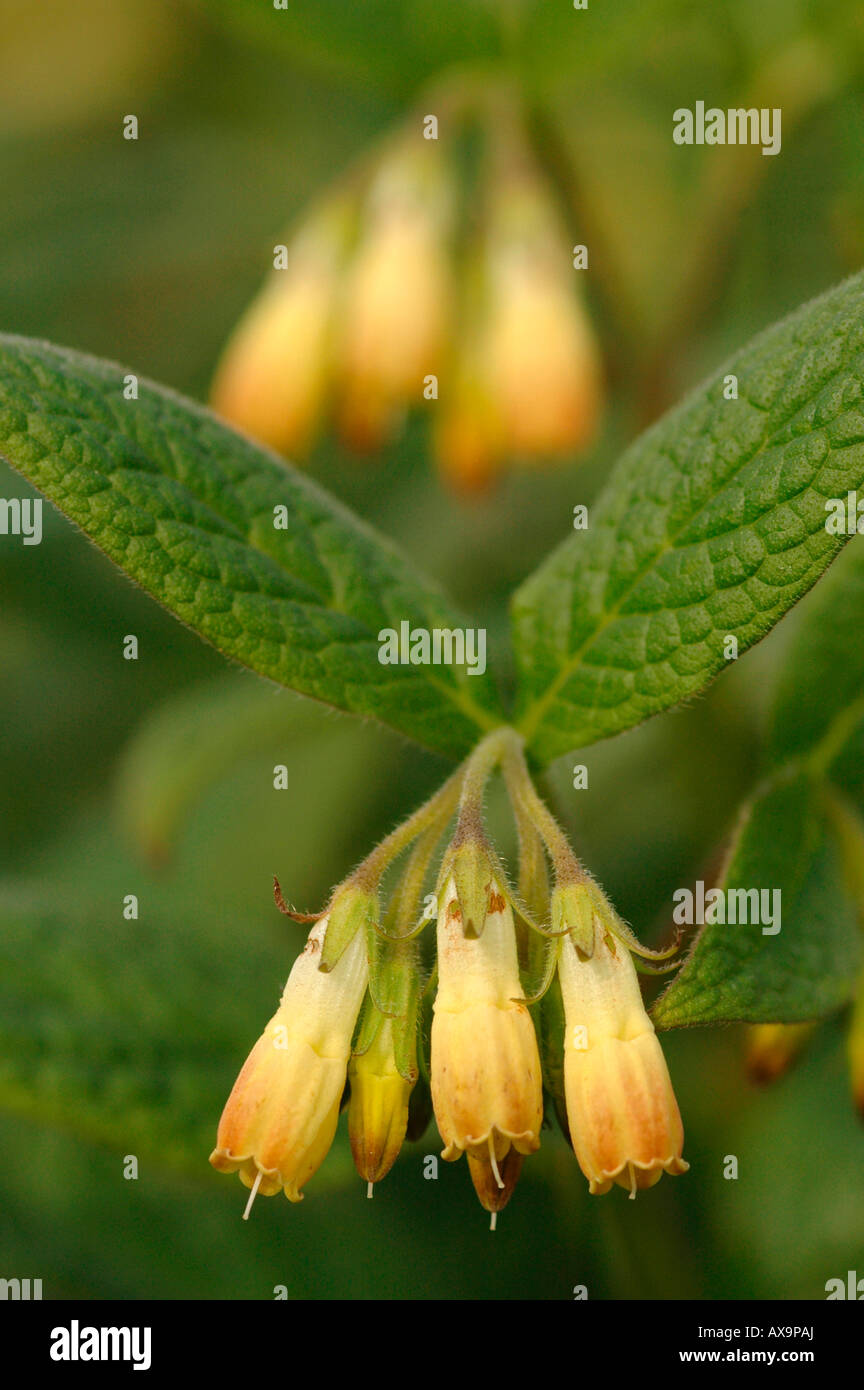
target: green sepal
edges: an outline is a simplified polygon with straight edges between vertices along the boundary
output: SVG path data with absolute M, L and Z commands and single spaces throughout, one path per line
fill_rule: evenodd
M 588 959 L 593 955 L 595 934 L 594 921 L 597 904 L 590 888 L 594 886 L 586 881 L 570 881 L 555 887 L 552 897 L 551 915 L 553 932 L 559 935 L 569 934 L 581 959 Z
M 396 1067 L 402 1077 L 412 1084 L 416 1082 L 418 1073 L 416 1036 L 417 1032 L 417 1006 L 419 1002 L 419 990 L 415 988 L 404 1013 L 397 1015 L 386 1014 L 379 1008 L 371 994 L 367 993 L 361 1014 L 360 1022 L 352 1050 L 353 1057 L 364 1056 L 375 1044 L 385 1020 L 390 1021 L 393 1046 L 393 1056 Z
M 530 988 L 525 990 L 525 1002 L 530 1005 L 536 1004 L 543 999 L 550 987 L 556 973 L 560 946 L 557 940 L 539 938 L 531 931 L 530 936 L 537 945 L 532 951 L 531 966 L 528 975 Z
M 444 857 L 438 883 L 439 903 L 450 879 L 454 880 L 456 895 L 461 915 L 463 935 L 468 938 L 480 938 L 489 910 L 490 896 L 494 879 L 494 870 L 488 847 L 482 839 L 472 838 L 451 846 Z
M 332 970 L 345 950 L 359 930 L 366 931 L 377 918 L 379 905 L 377 896 L 367 892 L 350 882 L 336 892 L 328 910 L 328 922 L 321 954 L 319 969 L 326 973 Z
M 420 991 L 420 973 L 417 947 L 413 939 L 399 940 L 381 936 L 372 924 L 367 930 L 367 947 L 369 963 L 369 992 L 376 1008 L 387 1017 L 395 1019 L 416 1014 L 416 1004 Z
M 363 1056 L 372 1046 L 379 1033 L 384 1017 L 375 1005 L 371 996 L 367 993 L 362 1006 L 359 1022 L 352 1048 L 352 1056 Z
M 402 1077 L 413 1084 L 417 1081 L 419 1073 L 417 1057 L 417 1009 L 419 1002 L 419 990 L 415 990 L 409 1006 L 405 1013 L 392 1021 L 392 1033 L 394 1048 L 394 1058 L 397 1069 Z

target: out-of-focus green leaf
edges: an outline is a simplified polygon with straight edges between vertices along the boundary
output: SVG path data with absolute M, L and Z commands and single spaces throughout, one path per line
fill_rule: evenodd
M 95 906 L 88 911 L 21 898 L 6 890 L 0 896 L 0 1108 L 36 1118 L 137 1156 L 148 1155 L 162 1166 L 205 1175 L 218 1118 L 235 1076 L 279 995 L 290 966 L 290 950 L 280 965 L 263 939 L 239 931 L 215 947 L 199 934 L 149 914 L 134 922 Z M 349 1163 L 337 1152 L 323 1169 L 316 1187 L 346 1178 Z
M 196 685 L 157 708 L 137 731 L 124 751 L 117 772 L 117 805 L 121 824 L 136 845 L 156 864 L 168 856 L 190 807 L 241 760 L 265 751 L 291 761 L 298 745 L 328 739 L 337 768 L 345 731 L 322 725 L 320 714 L 314 707 L 266 684 L 231 677 Z M 354 751 L 363 764 L 360 746 Z M 308 788 L 303 787 L 304 801 L 308 801 Z
M 716 1183 L 716 1199 L 707 1214 L 713 1244 L 733 1259 L 755 1298 L 824 1300 L 831 1280 L 840 1278 L 846 1287 L 848 1269 L 856 1267 L 861 1278 L 860 1252 L 864 1246 L 864 1128 L 851 1103 L 844 1077 L 843 1046 L 839 1027 L 820 1029 L 792 1082 L 763 1091 L 745 1114 L 732 1121 L 731 1134 L 724 1115 L 723 1142 L 738 1158 L 740 1180 Z
M 827 769 L 842 750 L 845 742 L 864 719 L 864 543 L 856 539 L 844 556 L 812 596 L 779 676 L 769 741 L 769 756 L 775 766 L 789 759 L 815 755 L 821 767 Z
M 851 803 L 838 797 L 830 782 L 860 802 L 864 784 L 858 746 L 864 722 L 864 648 L 858 638 L 864 616 L 864 548 L 856 540 L 805 606 L 793 640 L 785 652 L 773 706 L 768 744 L 769 776 L 748 808 L 719 888 L 781 888 L 783 927 L 779 937 L 762 937 L 761 927 L 708 927 L 700 934 L 682 971 L 655 1007 L 655 1019 L 662 1025 L 729 1020 L 793 1022 L 822 1015 L 848 1001 L 853 991 L 862 947 L 858 920 L 864 906 L 864 830 Z
M 417 576 L 400 553 L 307 479 L 193 403 L 142 379 L 137 400 L 125 400 L 123 368 L 28 339 L 0 338 L 0 451 L 155 599 L 229 657 L 283 685 L 352 713 L 377 719 L 437 751 L 456 757 L 470 749 L 479 729 L 495 724 L 496 700 L 489 673 L 474 676 L 456 665 L 381 665 L 378 632 L 390 628 L 453 629 L 467 625 L 433 586 Z M 275 507 L 287 509 L 288 530 L 274 527 Z
M 593 16 L 575 10 L 570 0 L 453 0 L 366 0 L 359 6 L 352 0 L 289 0 L 277 7 L 254 0 L 208 0 L 208 7 L 234 28 L 239 28 L 292 60 L 399 96 L 448 65 L 490 64 L 503 57 L 517 62 L 529 75 L 561 78 L 605 62 L 607 66 L 621 53 L 633 55 L 672 18 L 683 22 L 676 0 L 627 0 L 617 23 L 596 23 Z
M 747 923 L 706 923 L 679 974 L 654 1007 L 653 1016 L 658 1028 L 725 1022 L 798 1022 L 828 1014 L 851 998 L 861 961 L 861 936 L 856 908 L 846 887 L 840 851 L 817 788 L 805 774 L 771 783 L 749 806 L 719 886 L 729 904 L 737 889 L 735 917 L 748 916 Z M 739 906 L 752 891 L 765 892 L 767 912 L 754 912 L 752 900 L 745 915 Z M 780 930 L 775 932 L 778 900 Z

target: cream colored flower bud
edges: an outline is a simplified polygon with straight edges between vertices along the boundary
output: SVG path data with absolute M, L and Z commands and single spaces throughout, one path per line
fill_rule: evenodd
M 290 1201 L 300 1201 L 302 1186 L 319 1167 L 331 1145 L 336 1128 L 355 1024 L 367 985 L 368 972 L 364 934 L 358 932 L 329 974 L 318 969 L 327 922 L 325 917 L 311 930 L 305 949 L 294 963 L 278 1009 L 241 1070 L 219 1122 L 217 1146 L 209 1160 L 219 1171 L 237 1171 L 244 1185 L 269 1196 L 283 1189 Z
M 596 432 L 602 400 L 599 354 L 585 308 L 561 270 L 542 249 L 535 255 L 519 245 L 493 255 L 490 270 L 490 315 L 487 330 L 488 378 L 508 454 L 530 459 L 552 459 L 586 449 Z
M 307 452 L 321 420 L 330 374 L 331 336 L 345 246 L 345 209 L 329 205 L 300 232 L 291 245 L 287 267 L 274 271 L 238 326 L 221 360 L 211 392 L 212 408 L 225 419 L 256 438 L 294 457 Z
M 342 329 L 339 356 L 342 396 L 339 406 L 341 432 L 351 447 L 363 450 L 377 448 L 391 431 L 404 407 L 422 402 L 425 378 L 439 371 L 450 320 L 451 276 L 445 236 L 446 206 L 439 180 L 421 175 L 413 158 L 398 158 L 382 168 L 372 195 L 369 222 L 350 270 L 341 317 Z
M 621 941 L 610 936 L 596 922 L 593 956 L 582 960 L 569 936 L 563 939 L 558 969 L 565 1011 L 564 1074 L 568 1124 L 576 1156 L 594 1194 L 606 1193 L 614 1182 L 632 1191 L 652 1186 L 664 1172 L 675 1175 L 689 1167 L 682 1159 L 683 1127 L 662 1050 L 643 1003 L 636 973 L 629 951 Z
M 464 936 L 454 880 L 450 878 L 442 896 L 438 920 L 438 985 L 431 1036 L 431 1087 L 436 1120 L 445 1146 L 443 1158 L 454 1161 L 465 1151 L 495 1167 L 512 1148 L 523 1154 L 537 1150 L 542 1116 L 541 1068 L 534 1028 L 520 982 L 512 910 L 493 879 L 488 912 L 481 937 L 471 938 Z

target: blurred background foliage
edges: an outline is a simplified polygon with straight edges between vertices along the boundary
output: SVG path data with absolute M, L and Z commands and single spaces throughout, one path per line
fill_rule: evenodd
M 764 1094 L 743 1080 L 739 1029 L 665 1035 L 693 1170 L 628 1202 L 621 1191 L 590 1201 L 569 1148 L 551 1133 L 492 1237 L 462 1167 L 442 1165 L 437 1183 L 422 1179 L 423 1154 L 437 1152 L 433 1131 L 406 1152 L 369 1205 L 341 1137 L 299 1208 L 259 1202 L 248 1225 L 239 1220 L 245 1194 L 206 1166 L 219 1112 L 239 1065 L 275 1002 L 302 931 L 274 912 L 272 874 L 298 906 L 315 909 L 352 863 L 440 780 L 443 765 L 386 734 L 303 703 L 227 666 L 140 594 L 62 520 L 47 511 L 41 547 L 0 539 L 0 1143 L 0 1276 L 42 1277 L 46 1297 L 268 1298 L 279 1283 L 295 1298 L 569 1298 L 580 1283 L 596 1298 L 814 1297 L 864 1258 L 864 1133 L 848 1098 L 840 1028 L 825 1026 L 795 1072 Z M 580 467 L 509 476 L 491 499 L 456 503 L 429 470 L 419 427 L 380 459 L 358 463 L 325 441 L 309 465 L 316 477 L 412 552 L 501 643 L 509 591 L 569 529 L 574 504 L 591 500 L 621 446 L 735 345 L 864 261 L 864 17 L 848 0 L 724 0 L 709 7 L 678 0 L 627 0 L 611 11 L 574 12 L 568 0 L 295 0 L 281 13 L 262 0 L 139 0 L 135 3 L 4 0 L 0 7 L 0 327 L 104 355 L 202 399 L 225 339 L 262 278 L 281 230 L 450 63 L 506 67 L 522 83 L 552 161 L 566 168 L 573 239 L 591 245 L 586 291 L 607 364 L 611 399 L 602 438 Z M 673 889 L 707 873 L 759 771 L 765 709 L 778 659 L 800 615 L 795 614 L 697 703 L 551 769 L 552 803 L 622 912 L 649 941 L 666 928 Z M 783 153 L 673 146 L 670 113 L 696 102 L 782 106 Z M 588 763 L 589 791 L 572 791 L 572 762 Z M 125 113 L 140 117 L 138 143 L 120 138 Z M 3 469 L 0 495 L 21 496 L 25 485 Z M 139 661 L 122 660 L 124 634 L 139 635 Z M 287 764 L 291 790 L 273 790 L 273 764 Z M 139 920 L 123 920 L 123 897 L 138 895 Z M 123 1180 L 126 1154 L 140 1161 L 138 1182 Z M 728 1154 L 739 1159 L 738 1181 L 723 1180 Z

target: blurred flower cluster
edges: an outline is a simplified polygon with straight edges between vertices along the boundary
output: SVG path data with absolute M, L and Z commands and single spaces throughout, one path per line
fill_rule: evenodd
M 779 1080 L 796 1064 L 820 1026 L 818 1021 L 791 1024 L 771 1023 L 753 1025 L 747 1030 L 746 1067 L 749 1079 L 758 1085 L 768 1085 Z M 852 1002 L 846 1035 L 846 1049 L 851 1097 L 860 1118 L 864 1121 L 864 973 L 862 973 Z
M 438 115 L 414 116 L 319 200 L 274 255 L 274 269 L 227 346 L 213 384 L 212 404 L 225 419 L 295 459 L 304 456 L 331 419 L 343 444 L 362 454 L 379 449 L 398 435 L 410 410 L 429 412 L 434 457 L 443 476 L 459 491 L 483 491 L 507 467 L 575 458 L 592 444 L 603 404 L 599 349 L 582 299 L 570 241 L 559 218 L 556 190 L 543 170 L 524 122 L 510 101 L 490 101 L 481 118 L 442 98 Z
M 251 1192 L 297 1199 L 333 1141 L 347 1086 L 348 1128 L 355 1166 L 370 1187 L 388 1173 L 405 1139 L 421 1137 L 432 1107 L 448 1162 L 465 1155 L 475 1191 L 493 1221 L 513 1193 L 524 1159 L 539 1148 L 544 1117 L 556 1113 L 594 1194 L 618 1184 L 631 1193 L 685 1170 L 682 1124 L 661 1046 L 644 1006 L 634 963 L 661 971 L 671 955 L 643 948 L 578 860 L 531 782 L 517 734 L 503 728 L 489 735 L 432 799 L 380 844 L 333 894 L 291 972 L 279 1007 L 242 1069 L 223 1113 L 211 1162 L 220 1171 L 237 1172 Z M 483 810 L 484 787 L 497 766 L 503 774 L 519 839 L 519 881 L 513 887 L 486 832 Z M 434 916 L 437 920 L 435 965 L 421 953 L 422 930 Z M 382 911 L 381 880 L 396 858 L 403 865 Z M 427 875 L 437 863 L 436 893 L 424 897 Z M 439 861 L 437 850 L 455 816 L 455 830 Z

